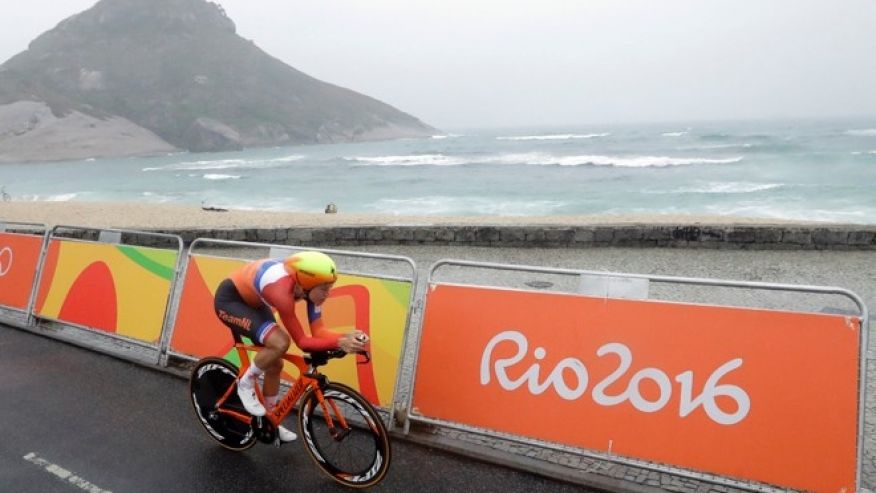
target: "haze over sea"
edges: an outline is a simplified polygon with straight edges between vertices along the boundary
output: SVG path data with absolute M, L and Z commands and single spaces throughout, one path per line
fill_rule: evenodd
M 466 130 L 428 138 L 366 143 L 282 147 L 209 154 L 179 154 L 151 157 L 0 165 L 0 183 L 15 201 L 109 201 L 200 204 L 228 208 L 320 212 L 332 201 L 341 213 L 370 213 L 412 215 L 626 215 L 683 214 L 876 224 L 876 118 L 870 120 L 776 121 L 675 124 L 597 125 L 584 127 Z

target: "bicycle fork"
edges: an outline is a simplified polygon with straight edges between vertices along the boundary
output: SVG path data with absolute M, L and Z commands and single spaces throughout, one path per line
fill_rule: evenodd
M 340 442 L 344 440 L 352 431 L 345 418 L 338 408 L 334 400 L 326 400 L 320 392 L 318 397 L 319 403 L 322 409 L 324 418 L 328 427 L 330 434 L 335 441 Z

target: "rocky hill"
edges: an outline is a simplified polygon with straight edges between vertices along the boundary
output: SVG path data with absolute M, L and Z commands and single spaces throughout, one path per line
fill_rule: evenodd
M 67 19 L 32 41 L 28 49 L 0 65 L 0 161 L 55 159 L 162 152 L 170 150 L 213 151 L 288 144 L 344 142 L 432 135 L 436 130 L 412 116 L 372 98 L 315 79 L 268 55 L 252 42 L 237 35 L 235 25 L 219 5 L 202 0 L 101 0 L 92 8 Z

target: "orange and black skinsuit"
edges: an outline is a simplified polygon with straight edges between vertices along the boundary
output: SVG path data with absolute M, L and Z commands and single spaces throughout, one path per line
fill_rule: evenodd
M 307 304 L 307 312 L 311 335 L 306 334 L 295 313 L 294 287 L 297 282 L 296 273 L 287 271 L 282 260 L 274 259 L 263 259 L 248 263 L 235 271 L 219 285 L 216 292 L 214 306 L 217 315 L 232 331 L 237 336 L 248 336 L 255 344 L 262 345 L 270 333 L 278 327 L 273 313 L 274 309 L 296 345 L 305 352 L 324 351 L 338 348 L 338 340 L 341 335 L 326 328 L 321 318 L 321 309 L 305 297 Z

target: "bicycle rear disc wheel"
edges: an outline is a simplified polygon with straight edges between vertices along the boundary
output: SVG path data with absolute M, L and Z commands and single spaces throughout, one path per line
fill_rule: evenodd
M 389 467 L 391 456 L 390 444 L 387 431 L 379 415 L 365 399 L 353 389 L 341 384 L 331 383 L 321 392 L 336 429 L 333 435 L 315 390 L 309 391 L 305 397 L 298 416 L 300 433 L 304 444 L 310 455 L 319 467 L 336 481 L 349 487 L 363 488 L 375 485 L 383 479 Z M 349 425 L 344 431 L 336 413 L 340 414 Z
M 252 425 L 227 414 L 221 413 L 215 404 L 236 382 L 238 371 L 236 366 L 221 358 L 209 357 L 199 361 L 193 370 L 190 379 L 190 395 L 194 410 L 198 420 L 210 436 L 226 448 L 236 451 L 243 451 L 253 446 L 256 442 L 257 437 Z M 248 415 L 235 391 L 233 390 L 220 408 L 244 415 Z

